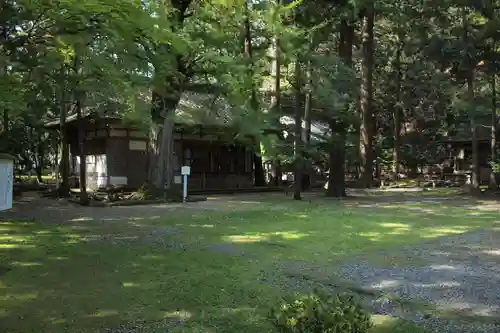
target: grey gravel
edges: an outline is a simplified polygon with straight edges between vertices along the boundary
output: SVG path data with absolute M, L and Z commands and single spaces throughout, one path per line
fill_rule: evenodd
M 317 273 L 324 277 L 331 276 L 353 282 L 360 287 L 379 291 L 392 298 L 363 298 L 369 308 L 375 313 L 400 317 L 421 325 L 432 331 L 439 332 L 468 333 L 500 333 L 500 231 L 480 231 L 445 237 L 435 242 L 383 251 L 379 256 L 390 256 L 397 252 L 398 257 L 405 257 L 404 265 L 397 267 L 389 265 L 370 264 L 365 257 L 351 258 L 350 263 L 327 268 L 304 262 L 283 262 L 278 265 L 277 271 L 285 272 L 290 270 Z M 313 286 L 311 282 L 299 278 L 278 278 L 277 273 L 273 276 L 266 276 L 261 280 L 280 284 L 285 288 L 301 291 L 310 290 Z M 451 312 L 459 318 L 463 317 L 461 321 L 442 318 L 418 310 L 408 304 L 427 304 L 431 304 L 440 312 Z
M 338 268 L 338 273 L 342 278 L 357 282 L 361 286 L 376 289 L 401 297 L 429 301 L 444 309 L 451 307 L 458 310 L 467 310 L 480 315 L 500 318 L 500 252 L 496 255 L 487 255 L 496 252 L 494 248 L 481 246 L 483 240 L 492 233 L 481 231 L 448 238 L 441 240 L 441 244 L 446 250 L 422 246 L 397 250 L 405 252 L 409 263 L 413 258 L 416 263 L 427 261 L 429 264 L 411 267 L 373 267 L 367 262 L 360 261 L 355 264 L 342 265 Z M 468 246 L 463 246 L 469 239 Z

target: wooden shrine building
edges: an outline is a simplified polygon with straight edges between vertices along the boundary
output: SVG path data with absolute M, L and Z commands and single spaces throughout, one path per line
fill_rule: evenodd
M 446 156 L 443 156 L 446 164 L 448 165 L 449 171 L 456 174 L 469 173 L 472 169 L 472 134 L 470 126 L 470 121 L 467 117 L 463 117 L 456 120 L 455 128 L 447 134 L 442 142 L 445 146 L 445 150 Z M 479 173 L 480 182 L 484 184 L 488 183 L 492 171 L 490 166 L 491 152 L 491 115 L 484 116 L 476 116 L 476 130 L 478 141 L 478 147 Z M 496 136 L 500 139 L 500 130 L 499 121 L 497 118 L 496 129 Z
M 190 189 L 236 189 L 249 188 L 254 185 L 254 153 L 244 142 L 234 141 L 234 130 L 225 124 L 226 120 L 221 123 L 203 121 L 213 117 L 212 110 L 206 110 L 191 100 L 183 98 L 176 113 L 176 119 L 182 120 L 175 123 L 174 134 L 174 183 L 181 183 L 180 170 L 182 165 L 191 165 L 191 175 L 188 183 Z M 87 187 L 92 190 L 110 185 L 119 185 L 133 189 L 138 188 L 144 184 L 147 179 L 148 165 L 148 133 L 137 126 L 131 125 L 116 116 L 102 115 L 98 116 L 90 112 L 78 121 L 76 115 L 68 116 L 65 127 L 70 153 L 70 173 L 73 179 L 77 180 L 79 171 L 79 147 L 78 132 L 79 126 L 83 126 L 85 134 L 84 146 L 86 169 Z M 59 119 L 45 123 L 45 128 L 55 130 L 60 128 Z M 186 121 L 185 114 L 190 114 Z M 198 117 L 192 117 L 195 112 Z

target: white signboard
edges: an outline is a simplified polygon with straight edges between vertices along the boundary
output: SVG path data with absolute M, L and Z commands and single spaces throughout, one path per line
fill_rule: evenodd
M 13 161 L 9 159 L 4 159 L 0 158 L 0 211 L 6 210 L 12 208 L 13 186 Z
M 190 174 L 191 169 L 190 166 L 182 166 L 181 169 L 181 174 L 183 177 L 183 202 L 186 203 L 187 201 L 187 192 L 188 184 L 187 186 L 188 178 L 188 177 Z
M 127 185 L 128 181 L 127 177 L 121 176 L 111 176 L 110 175 L 109 180 L 110 185 L 120 186 Z
M 146 141 L 140 140 L 130 140 L 129 143 L 129 149 L 133 151 L 145 151 L 147 150 L 147 146 Z
M 190 175 L 191 168 L 189 167 L 191 166 L 182 166 L 181 169 L 181 175 Z

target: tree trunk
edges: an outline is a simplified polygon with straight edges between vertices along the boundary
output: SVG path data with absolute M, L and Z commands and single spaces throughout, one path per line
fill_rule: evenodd
M 311 127 L 311 119 L 312 97 L 312 62 L 310 58 L 311 54 L 309 54 L 309 58 L 306 63 L 306 67 L 305 76 L 306 77 L 305 88 L 304 115 L 303 113 L 305 127 L 304 125 L 302 136 L 303 147 L 303 158 L 302 181 L 301 179 L 302 186 L 302 190 L 310 189 L 311 183 L 311 174 L 312 172 L 310 155 Z M 311 34 L 309 41 L 309 50 L 311 53 L 313 46 L 313 31 L 309 34 Z
M 345 154 L 345 131 L 339 131 L 336 133 L 332 132 L 332 136 L 336 135 L 337 139 L 332 149 L 329 154 L 329 172 L 328 187 L 326 195 L 329 197 L 346 197 L 345 182 L 345 172 L 344 168 Z M 331 128 L 335 128 L 335 124 L 331 124 Z
M 35 150 L 35 154 L 37 155 L 35 169 L 37 177 L 39 183 L 43 182 L 42 176 L 44 168 L 45 152 L 44 146 L 45 142 L 42 139 L 40 132 L 37 133 L 38 144 Z
M 146 186 L 148 190 L 152 196 L 160 195 L 162 193 L 156 192 L 159 190 L 155 188 L 155 178 L 156 174 L 157 160 L 159 153 L 159 141 L 158 141 L 161 137 L 161 126 L 154 122 L 151 125 L 149 133 L 148 158 L 147 161 L 147 177 Z
M 360 124 L 360 167 L 361 171 L 360 180 L 360 184 L 364 187 L 368 188 L 372 186 L 373 172 L 373 161 L 374 157 L 373 148 L 374 127 L 373 122 L 373 74 L 374 52 L 374 17 L 375 15 L 373 3 L 370 2 L 364 12 L 362 27 L 362 49 L 363 53 L 362 66 L 362 77 L 360 97 L 361 111 L 360 115 L 361 119 Z
M 247 0 L 244 1 L 245 10 L 245 15 L 243 27 L 244 41 L 244 53 L 247 59 L 247 72 L 251 87 L 251 99 L 250 104 L 253 112 L 259 112 L 259 106 L 253 77 L 254 73 L 253 67 L 254 63 L 252 51 L 252 40 L 249 9 Z M 254 186 L 265 186 L 266 184 L 265 176 L 261 152 L 260 142 L 254 139 L 253 145 L 255 152 L 253 161 L 254 163 Z
M 496 74 L 497 73 L 493 72 L 491 80 L 492 100 L 492 104 L 491 127 L 491 147 L 490 145 L 491 153 L 491 161 L 497 164 L 497 137 L 496 133 L 497 123 L 497 107 L 496 84 Z M 497 190 L 498 186 L 496 178 L 497 176 L 497 172 L 494 172 L 492 167 L 492 171 L 490 175 L 489 184 L 490 189 Z
M 266 182 L 264 169 L 262 157 L 259 153 L 254 153 L 254 160 L 253 158 L 254 164 L 254 185 L 260 187 L 266 186 Z M 256 146 L 260 151 L 260 145 L 253 145 Z
M 401 104 L 401 59 L 402 48 L 401 41 L 398 39 L 397 51 L 396 56 L 395 66 L 396 76 L 396 104 L 394 107 L 394 136 L 393 159 L 393 180 L 396 181 L 398 180 L 400 171 L 400 156 L 401 134 L 401 119 L 402 115 Z
M 35 171 L 38 183 L 42 183 L 43 181 L 42 177 L 43 173 L 42 169 L 40 165 L 38 165 L 35 167 Z
M 182 95 L 185 83 L 189 80 L 190 74 L 190 70 L 187 66 L 188 62 L 185 54 L 174 53 L 168 44 L 163 44 L 158 50 L 167 51 L 168 55 L 173 57 L 172 61 L 174 66 L 166 75 L 162 73 L 162 77 L 157 77 L 161 82 L 160 86 L 153 89 L 152 98 L 151 116 L 154 124 L 150 133 L 150 143 L 148 173 L 148 188 L 149 194 L 156 197 L 160 195 L 167 196 L 172 189 L 174 169 L 174 144 L 173 136 L 175 115 L 175 111 Z M 167 7 L 171 5 L 170 18 L 172 33 L 177 33 L 183 26 L 186 20 L 189 16 L 188 10 L 193 0 L 171 0 Z M 161 73 L 165 67 L 163 63 L 156 66 L 162 68 Z M 170 194 L 177 195 L 175 192 Z M 160 75 L 158 72 L 154 75 Z
M 275 160 L 274 163 L 273 167 L 274 169 L 274 174 L 273 185 L 277 187 L 281 186 L 283 183 L 282 177 L 283 175 L 281 161 L 279 160 Z
M 9 147 L 10 145 L 10 137 L 9 130 L 10 132 L 9 119 L 9 112 L 7 106 L 5 105 L 3 110 L 2 119 L 3 131 L 6 139 L 9 140 Z M 8 26 L 6 25 L 2 27 L 2 29 L 0 35 L 1 40 L 1 44 L 0 45 L 4 45 L 6 43 L 8 36 Z M 1 64 L 0 68 L 1 74 L 0 72 L 0 77 L 4 80 L 6 79 L 7 73 L 7 62 Z
M 61 69 L 62 75 L 61 91 L 60 102 L 60 112 L 59 117 L 60 127 L 59 132 L 60 130 L 61 157 L 59 168 L 60 177 L 59 190 L 58 188 L 59 195 L 64 197 L 69 195 L 69 149 L 66 128 L 67 108 L 66 81 L 66 71 Z
M 56 180 L 56 184 L 59 184 L 60 178 L 60 176 L 58 170 L 59 159 L 60 149 L 60 140 L 61 139 L 57 138 L 53 144 L 55 148 L 54 151 L 54 159 L 52 162 L 52 171 L 55 175 Z
M 342 197 L 346 196 L 345 185 L 345 152 L 346 130 L 345 125 L 334 120 L 330 122 L 330 127 L 332 138 L 336 136 L 336 140 L 332 144 L 329 154 L 329 172 L 327 196 L 338 197 Z M 347 67 L 352 67 L 352 50 L 354 35 L 354 26 L 344 18 L 341 23 L 339 43 L 339 54 L 344 63 Z M 345 106 L 347 109 L 348 105 Z
M 478 189 L 480 185 L 480 178 L 479 155 L 479 144 L 477 134 L 477 128 L 475 116 L 474 103 L 475 96 L 474 87 L 474 82 L 473 84 L 474 76 L 473 69 L 469 68 L 467 76 L 467 87 L 468 95 L 469 109 L 468 113 L 469 117 L 471 130 L 472 152 L 472 171 L 471 184 L 473 188 Z
M 174 158 L 173 149 L 173 139 L 174 123 L 173 116 L 174 110 L 171 110 L 171 115 L 166 117 L 165 117 L 162 128 L 161 135 L 160 147 L 160 152 L 158 160 L 157 159 L 158 166 L 164 166 L 161 168 L 156 169 L 159 170 L 164 170 L 164 172 L 158 172 L 156 176 L 155 181 L 156 188 L 161 188 L 162 185 L 165 184 L 165 188 L 167 192 L 172 189 L 173 181 L 173 156 Z
M 6 138 L 9 138 L 9 130 L 10 132 L 9 123 L 9 114 L 7 109 L 5 106 L 3 113 L 3 121 L 2 123 L 3 127 L 3 131 Z
M 181 88 L 178 86 L 172 89 L 172 94 L 168 97 L 163 97 L 155 91 L 153 91 L 152 102 L 153 100 L 152 113 L 155 125 L 151 128 L 150 157 L 148 175 L 150 194 L 156 197 L 169 195 L 172 189 L 174 169 L 173 151 L 174 145 L 173 138 L 175 111 L 180 99 Z
M 477 134 L 477 130 L 475 110 L 475 104 L 474 79 L 475 63 L 469 54 L 470 42 L 468 32 L 467 10 L 463 9 L 462 13 L 463 35 L 463 39 L 466 49 L 465 49 L 467 57 L 467 70 L 466 74 L 468 107 L 468 113 L 471 131 L 472 151 L 472 171 L 471 184 L 473 189 L 479 189 L 480 185 L 479 149 L 479 144 Z
M 393 180 L 396 181 L 399 179 L 400 169 L 400 157 L 401 135 L 401 111 L 400 106 L 396 105 L 394 111 L 394 137 L 393 160 Z
M 89 199 L 87 191 L 86 165 L 85 139 L 86 133 L 86 127 L 82 115 L 82 108 L 80 98 L 78 95 L 76 103 L 77 121 L 78 131 L 79 153 L 79 157 L 80 161 L 79 166 L 79 172 L 80 204 L 85 205 L 89 205 Z
M 294 72 L 295 80 L 295 96 L 294 139 L 294 197 L 293 195 L 294 200 L 301 200 L 303 165 L 302 161 L 303 161 L 302 153 L 303 155 L 302 124 L 302 118 L 303 110 L 300 103 L 301 97 L 301 88 L 302 84 L 301 75 L 301 67 L 300 58 L 298 55 L 295 61 L 295 68 Z
M 305 126 L 303 130 L 303 140 L 305 144 L 307 149 L 309 148 L 311 137 L 311 119 L 312 97 L 312 65 L 311 60 L 308 60 L 306 66 L 306 85 L 304 109 L 304 120 Z
M 271 39 L 272 60 L 271 69 L 271 74 L 273 78 L 273 86 L 271 98 L 270 109 L 272 112 L 272 116 L 275 120 L 275 124 L 278 128 L 280 125 L 279 120 L 281 108 L 281 87 L 280 83 L 281 77 L 281 63 L 280 58 L 281 54 L 280 49 L 280 42 L 278 32 Z M 274 186 L 280 186 L 282 182 L 282 171 L 281 162 L 278 157 L 273 161 L 274 175 Z M 276 22 L 280 21 L 279 12 L 280 11 L 276 10 L 276 14 L 275 20 Z M 279 7 L 281 2 L 280 0 L 276 0 L 277 7 Z

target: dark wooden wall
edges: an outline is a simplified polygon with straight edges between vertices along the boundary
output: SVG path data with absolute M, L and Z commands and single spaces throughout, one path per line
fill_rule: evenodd
M 127 177 L 128 187 L 137 188 L 143 185 L 146 181 L 147 167 L 147 152 L 145 151 L 130 150 L 129 144 L 131 139 L 126 137 L 111 137 L 107 139 L 107 148 L 106 152 L 107 158 L 107 170 L 108 176 Z
M 242 145 L 233 145 L 218 141 L 188 140 L 183 140 L 179 142 L 183 152 L 177 154 L 179 159 L 180 165 L 191 165 L 191 174 L 189 184 L 189 188 L 207 188 L 211 189 L 226 188 L 240 188 L 253 186 L 253 156 L 252 152 Z
M 177 160 L 175 174 L 180 177 L 180 169 L 182 165 L 191 165 L 191 173 L 188 187 L 199 189 L 203 188 L 212 189 L 235 188 L 249 187 L 253 186 L 253 153 L 242 144 L 230 141 L 230 136 L 213 133 L 207 130 L 200 130 L 196 127 L 197 131 L 191 132 L 184 128 L 174 134 L 174 156 Z M 142 134 L 119 123 L 108 123 L 101 121 L 85 122 L 85 129 L 87 137 L 85 144 L 85 155 L 106 155 L 108 177 L 127 177 L 128 187 L 137 188 L 143 185 L 147 178 L 148 157 L 147 151 L 130 149 L 130 141 L 143 141 L 147 146 L 147 138 Z M 76 124 L 66 127 L 72 156 L 75 157 L 79 155 L 77 128 Z

